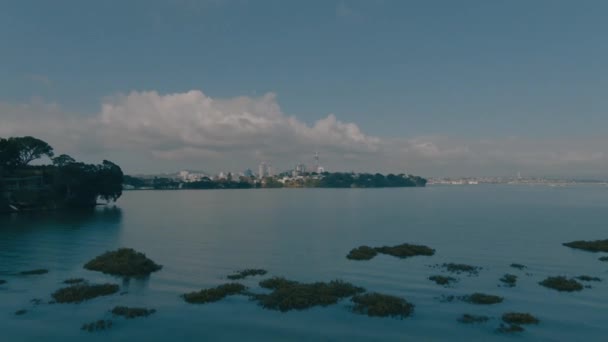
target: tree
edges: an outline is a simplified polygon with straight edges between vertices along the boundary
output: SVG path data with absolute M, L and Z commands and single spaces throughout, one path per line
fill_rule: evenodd
M 61 167 L 75 162 L 77 161 L 70 156 L 65 154 L 61 154 L 61 155 L 52 159 L 53 163 L 54 166 Z
M 54 185 L 55 192 L 59 198 L 63 199 L 68 206 L 77 207 L 90 207 L 94 206 L 99 198 L 105 200 L 106 202 L 115 201 L 122 195 L 123 173 L 119 166 L 111 162 L 104 160 L 101 165 L 85 164 L 80 162 L 70 163 L 57 168 Z
M 49 144 L 39 139 L 29 136 L 23 137 L 13 137 L 6 139 L 0 139 L 0 167 L 10 170 L 26 166 L 31 162 L 44 156 L 51 158 L 54 156 L 53 149 Z

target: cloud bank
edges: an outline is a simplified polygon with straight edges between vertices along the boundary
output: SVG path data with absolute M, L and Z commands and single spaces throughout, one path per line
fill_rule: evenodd
M 87 115 L 67 112 L 57 104 L 35 101 L 25 104 L 0 103 L 0 136 L 34 135 L 48 141 L 60 153 L 68 153 L 85 160 L 109 159 L 118 162 L 129 172 L 143 172 L 172 171 L 184 168 L 197 168 L 210 171 L 229 170 L 236 171 L 255 166 L 261 161 L 271 161 L 279 168 L 287 168 L 298 162 L 310 162 L 315 151 L 320 151 L 324 165 L 332 170 L 343 170 L 393 172 L 408 172 L 433 176 L 466 175 L 503 175 L 514 174 L 518 171 L 548 175 L 601 175 L 601 170 L 608 166 L 608 139 L 529 139 L 508 137 L 489 140 L 479 140 L 438 136 L 386 138 L 365 134 L 357 124 L 341 121 L 331 113 L 310 124 L 284 113 L 278 104 L 276 94 L 270 93 L 257 97 L 212 98 L 197 89 L 183 93 L 163 94 L 153 91 L 137 91 L 105 98 L 98 113 Z

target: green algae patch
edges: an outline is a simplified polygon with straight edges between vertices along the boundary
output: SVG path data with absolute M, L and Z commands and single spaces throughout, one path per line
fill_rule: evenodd
M 234 273 L 234 274 L 227 276 L 228 279 L 233 280 L 238 280 L 243 279 L 250 276 L 259 276 L 267 274 L 267 271 L 263 269 L 246 269 L 239 271 Z
M 48 269 L 35 269 L 33 270 L 23 271 L 18 274 L 21 275 L 25 275 L 23 276 L 34 275 L 40 275 L 45 274 L 49 272 Z
M 452 285 L 458 281 L 459 280 L 453 277 L 437 275 L 433 275 L 428 278 L 430 280 L 434 282 L 439 285 L 446 286 Z
M 583 289 L 583 285 L 574 279 L 572 279 L 562 276 L 558 276 L 556 277 L 549 277 L 539 283 L 542 286 L 556 290 L 562 292 L 569 292 L 580 291 Z
M 116 306 L 111 311 L 112 314 L 116 316 L 121 316 L 130 319 L 141 317 L 146 317 L 152 315 L 157 311 L 154 309 L 140 308 L 136 307 Z
M 109 251 L 93 259 L 85 264 L 84 268 L 88 270 L 95 271 L 118 276 L 135 277 L 141 277 L 146 276 L 153 272 L 159 271 L 163 266 L 157 264 L 142 253 L 129 248 L 122 248 L 115 251 Z
M 499 327 L 499 328 L 496 329 L 496 332 L 504 334 L 509 334 L 522 332 L 525 330 L 522 326 L 515 324 L 505 324 L 501 323 Z
M 85 284 L 78 284 L 60 289 L 52 294 L 53 299 L 58 303 L 78 303 L 98 297 L 110 295 L 117 293 L 119 290 L 119 286 L 115 284 L 97 284 L 93 285 Z
M 602 280 L 601 278 L 597 277 L 590 276 L 586 275 L 582 275 L 575 278 L 581 281 L 590 282 L 601 282 Z
M 100 320 L 89 323 L 86 323 L 82 325 L 81 330 L 83 330 L 89 332 L 102 331 L 106 330 L 111 329 L 112 325 L 112 321 L 110 320 Z
M 63 281 L 64 284 L 74 285 L 75 284 L 85 283 L 86 281 L 85 279 L 81 278 L 71 278 Z
M 579 249 L 591 252 L 608 252 L 608 239 L 604 240 L 584 241 L 582 240 L 569 242 L 562 245 L 575 249 Z
M 283 277 L 274 277 L 272 278 L 266 279 L 259 282 L 260 287 L 267 289 L 274 290 L 283 287 L 287 287 L 296 285 L 300 284 L 296 281 L 288 280 Z
M 522 264 L 516 263 L 512 263 L 510 266 L 510 267 L 515 268 L 521 270 L 523 270 L 527 268 L 528 267 Z
M 16 310 L 15 315 L 20 316 L 26 314 L 28 311 L 24 309 L 22 309 L 17 311 Z
M 0 285 L 3 285 L 7 283 L 7 281 L 5 280 L 0 279 Z
M 505 286 L 510 287 L 514 287 L 516 284 L 518 276 L 511 274 L 505 274 L 500 280 Z
M 490 318 L 487 316 L 481 315 L 463 314 L 458 320 L 458 322 L 465 324 L 478 324 L 487 322 Z
M 369 260 L 375 257 L 378 253 L 375 248 L 374 248 L 367 246 L 362 246 L 352 249 L 346 257 L 351 260 Z
M 335 304 L 340 300 L 365 291 L 363 288 L 355 286 L 349 283 L 338 280 L 328 282 L 302 283 L 285 279 L 285 278 L 276 277 L 260 282 L 261 287 L 274 290 L 268 294 L 256 294 L 252 295 L 252 299 L 258 301 L 259 305 L 267 309 L 284 312 L 292 310 L 302 310 L 317 306 L 323 307 Z
M 243 294 L 247 288 L 243 285 L 238 283 L 228 283 L 213 288 L 205 289 L 198 291 L 189 293 L 182 295 L 182 296 L 186 302 L 194 304 L 203 304 L 207 303 L 216 302 L 223 299 L 228 296 L 234 295 Z
M 393 246 L 388 246 L 378 247 L 374 249 L 379 253 L 385 254 L 401 258 L 406 258 L 416 256 L 431 256 L 435 254 L 435 250 L 427 246 L 404 243 L 399 245 Z
M 364 314 L 373 317 L 392 317 L 405 318 L 411 315 L 414 310 L 414 304 L 410 303 L 405 299 L 395 296 L 377 293 L 366 293 L 362 294 L 356 295 L 351 299 L 354 304 L 353 311 L 360 314 Z
M 502 315 L 502 319 L 505 323 L 518 325 L 535 324 L 539 324 L 540 320 L 534 316 L 528 313 L 509 312 Z
M 503 302 L 504 298 L 499 296 L 480 293 L 474 293 L 460 298 L 464 301 L 472 304 L 487 305 L 497 304 Z
M 483 268 L 480 267 L 466 264 L 452 263 L 446 263 L 439 265 L 435 265 L 436 267 L 440 267 L 445 269 L 448 272 L 457 274 L 466 273 L 470 275 L 478 275 L 479 271 Z
M 608 256 L 604 256 L 602 257 L 601 257 L 597 260 L 604 262 L 608 262 Z

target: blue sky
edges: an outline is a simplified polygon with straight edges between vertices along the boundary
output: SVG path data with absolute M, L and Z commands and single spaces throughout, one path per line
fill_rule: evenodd
M 96 144 L 108 157 L 122 162 L 129 171 L 201 168 L 212 170 L 227 168 L 241 169 L 266 159 L 286 168 L 320 148 L 337 169 L 375 169 L 393 171 L 405 168 L 430 175 L 511 174 L 519 170 L 534 174 L 585 176 L 603 176 L 608 164 L 606 132 L 608 100 L 608 1 L 344 1 L 236 0 L 192 1 L 0 1 L 0 117 L 6 124 L 0 135 L 31 133 L 22 121 L 25 116 L 32 133 L 42 133 L 49 141 L 82 158 L 102 152 L 72 147 L 80 141 L 62 141 L 65 131 L 50 132 L 31 127 L 36 118 L 75 121 L 87 119 L 101 121 L 105 128 L 76 124 L 71 134 L 86 136 L 92 131 L 108 130 L 108 116 L 116 126 L 132 127 L 128 131 L 103 133 Z M 225 121 L 239 118 L 247 109 L 228 103 L 212 126 L 205 126 L 207 112 L 185 119 L 207 99 L 237 102 L 237 96 L 263 102 L 264 94 L 273 93 L 272 102 L 281 108 L 279 117 L 266 118 L 264 113 L 255 114 L 270 120 L 283 120 L 279 127 L 257 126 L 262 137 L 275 130 L 283 133 L 266 141 L 256 134 L 249 142 L 239 134 L 241 127 L 232 126 L 226 136 L 239 136 L 234 141 L 191 138 L 172 139 L 182 131 L 178 125 L 169 132 L 143 131 L 143 123 L 149 120 L 133 103 L 150 102 L 148 91 L 157 92 L 163 117 L 201 126 L 203 132 L 221 130 Z M 315 123 L 334 113 L 337 123 L 354 124 L 366 138 L 363 148 L 348 148 L 361 142 L 343 126 L 315 128 Z M 153 146 L 146 140 L 106 143 L 107 136 L 149 134 L 167 140 Z M 286 121 L 291 117 L 312 130 L 300 138 L 283 140 L 297 129 Z M 189 105 L 169 103 L 166 94 L 182 94 Z M 132 108 L 103 116 L 103 104 Z M 203 93 L 198 100 L 184 96 L 192 89 Z M 133 158 L 143 151 L 155 151 L 153 158 Z M 280 150 L 268 144 L 285 145 Z M 135 91 L 130 101 L 124 97 Z

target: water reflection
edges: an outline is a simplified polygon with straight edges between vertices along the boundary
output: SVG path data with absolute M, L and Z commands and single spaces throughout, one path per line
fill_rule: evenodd
M 46 268 L 52 271 L 52 267 L 65 268 L 69 265 L 82 264 L 90 254 L 91 250 L 99 250 L 101 246 L 114 245 L 119 236 L 122 225 L 122 210 L 115 206 L 99 208 L 88 211 L 61 211 L 20 214 L 0 217 L 0 272 L 15 272 L 21 269 L 40 268 Z

